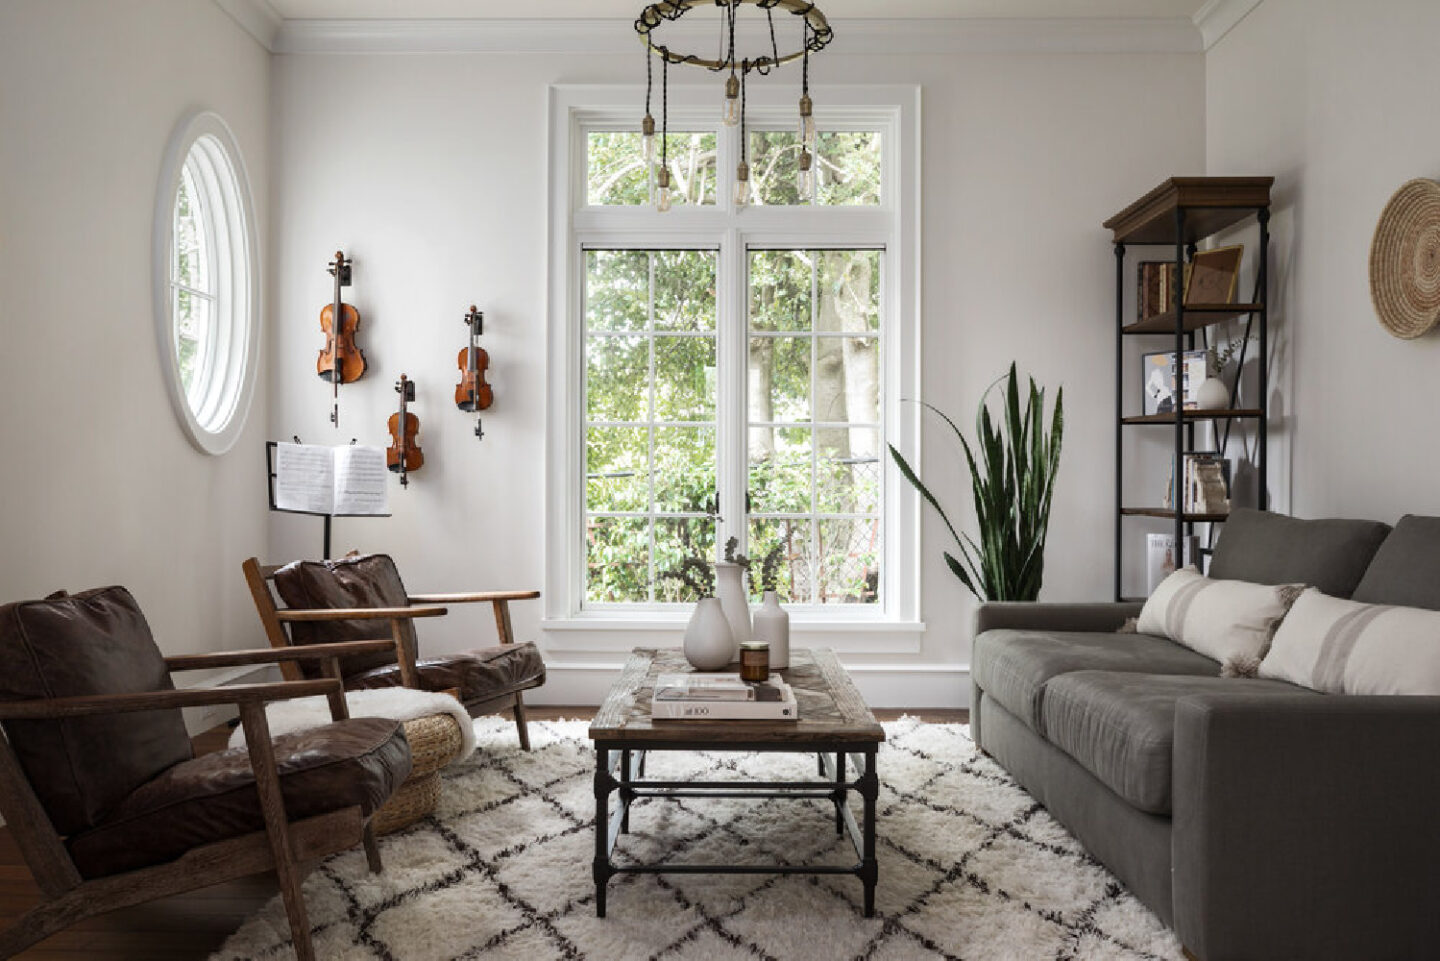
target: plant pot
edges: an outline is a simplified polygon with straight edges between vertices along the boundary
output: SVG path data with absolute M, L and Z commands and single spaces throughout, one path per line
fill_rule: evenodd
M 744 581 L 745 569 L 737 563 L 722 561 L 716 564 L 716 595 L 730 625 L 734 644 L 732 660 L 738 660 L 739 645 L 751 640 L 752 630 L 750 611 Z
M 709 597 L 699 600 L 685 631 L 683 649 L 687 661 L 698 670 L 709 671 L 724 669 L 732 662 L 736 650 L 731 629 L 718 598 Z
M 783 670 L 789 666 L 789 614 L 780 607 L 777 592 L 768 589 L 764 594 L 761 608 L 755 612 L 753 620 L 753 640 L 769 643 L 769 665 L 772 670 Z

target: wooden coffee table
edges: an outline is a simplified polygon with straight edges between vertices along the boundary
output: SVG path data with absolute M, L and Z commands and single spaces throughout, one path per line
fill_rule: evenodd
M 863 884 L 865 917 L 873 916 L 877 878 L 876 851 L 877 749 L 886 736 L 840 663 L 829 649 L 792 649 L 790 668 L 780 673 L 796 692 L 800 719 L 793 721 L 651 719 L 650 702 L 658 674 L 692 671 L 679 649 L 635 649 L 588 730 L 596 751 L 594 786 L 596 805 L 594 873 L 597 917 L 605 917 L 607 883 L 612 876 L 625 873 L 854 874 Z M 859 860 L 855 865 L 641 864 L 613 864 L 611 856 L 619 834 L 628 832 L 630 807 L 636 798 L 702 798 L 706 797 L 828 799 L 834 804 L 837 833 L 848 832 Z M 644 755 L 651 751 L 719 751 L 813 753 L 819 758 L 817 779 L 802 781 L 681 781 L 645 780 Z M 845 801 L 852 790 L 863 799 L 863 812 L 859 825 Z M 846 757 L 855 770 L 855 780 L 847 781 Z M 618 794 L 618 810 L 611 811 L 611 794 Z

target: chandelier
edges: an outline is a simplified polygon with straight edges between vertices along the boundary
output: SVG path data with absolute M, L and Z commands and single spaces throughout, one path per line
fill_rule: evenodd
M 741 147 L 734 188 L 735 206 L 748 205 L 751 195 L 745 127 L 746 81 L 751 71 L 764 77 L 781 64 L 802 60 L 802 69 L 798 124 L 799 141 L 798 188 L 803 197 L 813 193 L 816 132 L 808 86 L 810 53 L 822 50 L 834 37 L 824 14 L 810 0 L 667 0 L 644 7 L 634 26 L 645 45 L 647 81 L 645 115 L 642 122 L 642 150 L 647 169 L 654 169 L 657 210 L 664 212 L 671 207 L 671 176 L 668 167 L 668 69 L 671 64 L 689 64 L 717 73 L 728 72 L 724 87 L 722 120 L 726 126 L 739 126 Z M 721 14 L 719 48 L 714 58 L 678 51 L 658 41 L 654 31 L 663 23 L 676 21 L 697 5 L 719 7 Z M 741 7 L 751 5 L 764 13 L 769 39 L 769 51 L 753 56 L 736 56 L 736 20 Z M 802 20 L 800 49 L 781 54 L 776 37 L 774 11 L 778 7 Z M 650 111 L 653 80 L 652 53 L 662 61 L 662 107 L 659 166 L 655 167 L 655 122 Z

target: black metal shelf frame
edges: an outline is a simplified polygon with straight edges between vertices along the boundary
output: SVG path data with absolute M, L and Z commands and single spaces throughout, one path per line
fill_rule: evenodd
M 1177 545 L 1184 545 L 1186 534 L 1193 533 L 1195 522 L 1183 512 L 1184 453 L 1195 446 L 1195 423 L 1203 419 L 1225 424 L 1218 447 L 1223 452 L 1228 445 L 1231 429 L 1237 419 L 1252 419 L 1257 423 L 1256 440 L 1257 508 L 1268 510 L 1268 282 L 1269 204 L 1245 208 L 1253 211 L 1259 227 L 1258 263 L 1255 294 L 1250 304 L 1234 305 L 1247 319 L 1234 377 L 1230 384 L 1229 415 L 1183 413 L 1173 418 L 1174 464 L 1172 493 L 1174 533 Z M 1185 350 L 1195 350 L 1197 331 L 1203 348 L 1209 348 L 1208 325 L 1187 325 L 1186 318 L 1199 313 L 1215 314 L 1213 304 L 1202 310 L 1188 310 L 1183 303 L 1185 285 L 1177 283 L 1173 295 L 1173 331 L 1158 332 L 1127 330 L 1125 313 L 1126 255 L 1128 246 L 1153 246 L 1158 241 L 1118 241 L 1114 242 L 1116 292 L 1115 309 L 1115 455 L 1114 598 L 1122 600 L 1123 521 L 1125 516 L 1148 516 L 1126 508 L 1123 502 L 1124 479 L 1123 450 L 1125 427 L 1153 423 L 1126 417 L 1124 410 L 1124 361 L 1126 336 L 1172 336 L 1176 358 L 1182 357 Z M 1174 258 L 1176 277 L 1184 277 L 1184 265 L 1195 255 L 1198 246 L 1187 239 L 1187 212 L 1213 210 L 1215 206 L 1177 204 L 1174 211 Z M 1258 328 L 1258 396 L 1252 409 L 1234 411 L 1251 335 Z

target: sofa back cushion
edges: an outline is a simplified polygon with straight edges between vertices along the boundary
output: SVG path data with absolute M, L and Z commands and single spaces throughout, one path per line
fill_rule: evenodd
M 149 692 L 174 689 L 168 671 L 135 599 L 121 586 L 0 606 L 0 701 Z M 33 790 L 58 832 L 68 835 L 92 826 L 136 789 L 175 764 L 192 758 L 191 745 L 179 709 L 39 721 L 9 721 L 5 731 Z
M 408 606 L 408 596 L 392 559 L 386 554 L 353 555 L 325 562 L 297 561 L 278 569 L 274 576 L 275 589 L 290 609 L 344 609 Z M 332 622 L 295 622 L 291 624 L 291 641 L 296 644 L 303 644 L 391 638 L 391 621 L 370 619 Z M 346 677 L 394 663 L 394 654 L 382 651 L 341 658 L 341 672 Z M 401 623 L 406 646 L 413 662 L 416 642 L 410 620 Z M 318 662 L 299 662 L 307 677 L 322 677 L 322 667 Z
M 1374 604 L 1386 604 L 1440 610 L 1440 517 L 1405 515 L 1381 545 L 1352 596 L 1354 600 Z
M 1260 668 L 1260 676 L 1287 681 L 1329 694 L 1387 694 L 1440 695 L 1440 612 L 1411 607 L 1363 603 L 1330 597 L 1311 587 L 1300 596 L 1280 627 Z
M 1233 509 L 1223 527 L 1207 573 L 1212 578 L 1266 584 L 1302 584 L 1315 587 L 1332 596 L 1349 598 L 1391 528 L 1381 522 L 1343 519 L 1307 520 L 1245 508 Z

